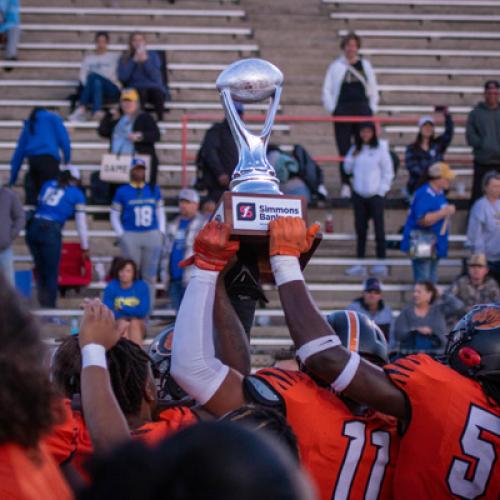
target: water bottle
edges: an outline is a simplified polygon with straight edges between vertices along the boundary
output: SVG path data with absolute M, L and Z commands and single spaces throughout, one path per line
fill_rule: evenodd
M 75 335 L 79 334 L 79 321 L 77 317 L 73 317 L 71 320 L 70 333 L 70 335 Z
M 333 216 L 330 212 L 326 217 L 325 219 L 324 226 L 325 233 L 329 233 L 329 234 L 333 233 L 334 229 L 333 218 Z

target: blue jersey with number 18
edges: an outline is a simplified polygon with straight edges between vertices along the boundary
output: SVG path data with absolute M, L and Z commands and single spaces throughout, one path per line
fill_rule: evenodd
M 159 227 L 156 209 L 161 204 L 161 193 L 158 186 L 151 187 L 148 183 L 139 188 L 129 184 L 120 187 L 116 192 L 112 205 L 112 209 L 121 212 L 121 223 L 125 231 L 140 232 L 155 230 Z
M 46 181 L 42 187 L 39 197 L 35 216 L 55 221 L 64 224 L 66 220 L 73 216 L 76 211 L 85 209 L 85 197 L 81 190 L 74 186 L 60 186 L 56 180 Z

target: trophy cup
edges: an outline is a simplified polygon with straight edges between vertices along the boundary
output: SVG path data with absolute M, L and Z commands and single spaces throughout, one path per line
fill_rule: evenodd
M 262 59 L 242 59 L 228 66 L 218 77 L 216 84 L 219 91 L 226 116 L 239 151 L 239 160 L 232 175 L 229 191 L 224 193 L 218 203 L 213 218 L 229 224 L 233 235 L 241 241 L 240 259 L 256 261 L 259 271 L 261 281 L 273 281 L 269 266 L 268 249 L 268 223 L 279 216 L 291 216 L 302 217 L 307 222 L 307 202 L 302 196 L 282 195 L 274 169 L 268 161 L 266 153 L 273 123 L 278 109 L 283 83 L 283 74 L 276 66 Z M 254 103 L 266 99 L 271 99 L 262 130 L 258 135 L 251 133 L 247 128 L 235 108 L 234 100 L 244 103 Z M 318 236 L 309 252 L 299 258 L 303 268 L 322 239 Z

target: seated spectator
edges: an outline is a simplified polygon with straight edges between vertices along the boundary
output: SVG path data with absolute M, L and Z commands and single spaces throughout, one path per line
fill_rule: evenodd
M 348 307 L 348 309 L 364 314 L 377 324 L 384 334 L 384 335 L 388 341 L 392 323 L 392 310 L 390 306 L 386 305 L 382 297 L 382 283 L 376 278 L 368 278 L 364 283 L 363 292 L 362 296 L 354 300 Z
M 17 46 L 19 42 L 20 34 L 19 0 L 0 0 L 0 39 L 4 41 L 6 46 L 5 53 L 5 59 L 12 61 L 17 60 Z M 6 67 L 5 70 L 10 70 L 13 68 Z
M 138 272 L 136 263 L 130 259 L 122 259 L 115 268 L 116 276 L 107 285 L 104 291 L 103 299 L 103 303 L 112 310 L 121 330 L 123 328 L 126 332 L 124 336 L 140 345 L 142 345 L 146 332 L 146 325 L 145 321 L 150 309 L 149 287 L 143 280 L 138 279 Z
M 164 262 L 167 267 L 166 273 L 168 280 L 167 290 L 173 307 L 178 310 L 183 296 L 193 270 L 192 266 L 185 268 L 179 267 L 179 263 L 183 260 L 193 255 L 193 246 L 195 237 L 206 222 L 205 217 L 199 213 L 199 204 L 200 202 L 198 193 L 192 189 L 182 189 L 179 194 L 179 210 L 180 214 L 168 225 L 165 243 L 165 257 Z
M 445 318 L 436 302 L 438 296 L 438 292 L 434 284 L 429 281 L 424 281 L 415 283 L 413 295 L 413 303 L 406 306 L 395 320 L 393 334 L 393 340 L 398 343 L 403 350 L 410 350 L 414 351 L 427 350 L 440 350 L 444 347 L 446 339 L 447 329 Z
M 146 112 L 139 110 L 139 97 L 136 90 L 128 88 L 122 91 L 120 102 L 121 112 L 107 112 L 100 124 L 98 130 L 98 134 L 103 137 L 110 139 L 110 152 L 117 154 L 132 154 L 149 155 L 151 159 L 150 183 L 152 186 L 156 185 L 158 166 L 158 159 L 155 148 L 155 143 L 160 140 L 160 131 L 154 119 Z
M 11 169 L 9 184 L 11 186 L 15 184 L 21 167 L 26 157 L 29 165 L 28 175 L 32 185 L 33 191 L 25 201 L 29 204 L 35 204 L 43 184 L 49 180 L 56 179 L 60 171 L 61 156 L 59 151 L 63 152 L 64 165 L 68 165 L 71 161 L 71 147 L 70 138 L 62 120 L 58 115 L 41 108 L 35 107 L 31 112 L 29 118 L 25 121 L 10 163 Z
M 129 50 L 120 58 L 118 68 L 118 77 L 124 86 L 135 88 L 139 93 L 143 110 L 146 103 L 150 103 L 154 106 L 155 112 L 159 121 L 163 120 L 165 97 L 166 99 L 166 89 L 162 80 L 161 63 L 159 56 L 156 52 L 147 50 L 145 37 L 142 33 L 137 32 L 130 34 L 129 41 Z
M 100 121 L 103 116 L 102 108 L 105 101 L 110 102 L 117 102 L 120 97 L 120 83 L 117 77 L 117 69 L 119 54 L 108 51 L 109 35 L 107 32 L 98 32 L 95 36 L 95 43 L 96 47 L 94 53 L 86 55 L 82 62 L 79 78 L 82 87 L 80 97 L 79 107 L 69 116 L 69 121 L 80 121 L 85 119 L 87 107 L 91 106 L 94 121 L 95 120 Z
M 365 257 L 368 223 L 371 218 L 374 222 L 376 245 L 376 254 L 378 259 L 385 259 L 386 253 L 386 246 L 384 224 L 384 208 L 385 196 L 389 192 L 394 175 L 393 167 L 387 142 L 378 140 L 374 124 L 369 121 L 360 125 L 360 131 L 354 140 L 356 145 L 352 146 L 344 160 L 344 168 L 346 173 L 352 176 L 352 198 L 357 239 L 357 257 L 361 260 Z M 361 276 L 366 274 L 366 268 L 362 265 L 356 265 L 346 270 L 347 274 L 354 276 Z M 387 267 L 383 265 L 375 265 L 369 271 L 374 274 L 387 275 Z
M 435 163 L 428 170 L 421 179 L 422 184 L 417 190 L 411 204 L 409 214 L 404 227 L 401 245 L 401 251 L 411 254 L 414 282 L 427 281 L 437 282 L 437 268 L 439 259 L 448 255 L 448 241 L 450 222 L 450 218 L 455 212 L 455 206 L 448 203 L 445 193 L 449 188 L 451 181 L 455 178 L 455 174 L 446 163 Z
M 418 124 L 419 130 L 416 141 L 406 147 L 405 158 L 405 166 L 409 173 L 409 178 L 407 184 L 407 191 L 409 195 L 413 195 L 417 187 L 418 182 L 427 169 L 434 163 L 444 161 L 444 155 L 453 138 L 454 126 L 452 118 L 447 107 L 440 107 L 436 106 L 435 111 L 441 110 L 445 119 L 445 129 L 443 134 L 439 136 L 435 137 L 435 125 L 433 117 L 428 115 L 421 117 Z
M 473 253 L 478 253 L 485 254 L 490 272 L 500 285 L 500 173 L 492 171 L 484 175 L 483 184 L 483 188 L 484 196 L 475 202 L 470 213 L 467 231 L 467 241 Z

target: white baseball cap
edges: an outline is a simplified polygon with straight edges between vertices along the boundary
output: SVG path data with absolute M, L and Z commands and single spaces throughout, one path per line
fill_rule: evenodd
M 72 177 L 78 180 L 82 179 L 81 178 L 81 176 L 79 168 L 73 165 L 68 165 L 64 167 L 64 171 L 65 170 L 69 171 Z
M 429 115 L 423 115 L 419 120 L 418 125 L 420 129 L 424 124 L 429 123 L 434 126 L 435 124 L 433 117 Z
M 180 190 L 178 198 L 180 200 L 184 200 L 195 203 L 199 203 L 200 200 L 198 192 L 196 190 L 188 188 L 185 188 Z

